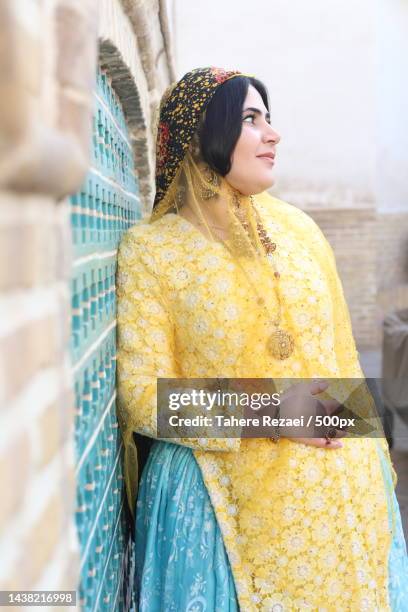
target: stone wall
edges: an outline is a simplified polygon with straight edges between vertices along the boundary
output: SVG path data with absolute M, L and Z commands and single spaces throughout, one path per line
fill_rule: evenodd
M 0 368 L 2 379 L 0 425 L 1 431 L 0 454 L 0 475 L 2 494 L 0 517 L 2 540 L 0 559 L 1 589 L 40 588 L 71 588 L 76 581 L 77 553 L 72 511 L 74 493 L 71 394 L 66 349 L 69 333 L 67 313 L 69 306 L 68 293 L 65 280 L 69 270 L 69 245 L 65 212 L 50 196 L 17 194 L 10 191 L 0 194 L 0 212 L 1 222 L 0 255 L 4 272 L 1 276 Z
M 376 215 L 374 209 L 368 208 L 341 209 L 335 210 L 308 210 L 328 239 L 335 253 L 338 271 L 343 284 L 345 296 L 350 309 L 353 329 L 357 344 L 362 347 L 367 347 L 372 345 L 376 327 L 375 323 L 376 311 L 376 278 L 375 247 L 372 242 L 376 239 L 375 228 Z
M 378 320 L 382 320 L 387 313 L 394 309 L 408 308 L 408 213 L 379 214 L 377 220 L 377 234 L 379 247 L 377 251 L 376 260 L 378 272 L 378 285 L 377 302 Z
M 152 130 L 152 110 L 161 92 L 174 76 L 168 44 L 166 17 L 158 0 L 141 3 L 112 0 L 50 0 L 46 2 L 3 0 L 0 4 L 0 35 L 2 42 L 0 61 L 0 133 L 0 255 L 2 266 L 0 277 L 0 398 L 0 477 L 2 496 L 0 511 L 0 589 L 75 589 L 78 583 L 78 546 L 73 518 L 75 489 L 74 472 L 72 375 L 68 348 L 71 308 L 68 282 L 71 270 L 70 210 L 67 197 L 79 189 L 89 165 L 89 144 L 99 37 L 101 62 L 114 68 L 120 58 L 123 70 L 114 73 L 128 115 L 146 210 L 151 202 L 153 157 Z M 154 23 L 151 31 L 145 26 Z
M 382 324 L 385 314 L 397 308 L 408 307 L 408 213 L 382 214 L 378 213 L 375 208 L 366 205 L 359 207 L 338 209 L 308 208 L 307 211 L 318 224 L 329 241 L 335 253 L 339 275 L 342 281 L 347 302 L 349 306 L 355 338 L 360 349 L 375 349 L 380 347 L 382 338 Z

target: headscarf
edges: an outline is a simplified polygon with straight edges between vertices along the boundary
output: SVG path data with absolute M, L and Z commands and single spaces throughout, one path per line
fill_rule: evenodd
M 155 176 L 156 190 L 154 204 L 156 218 L 162 212 L 168 199 L 172 184 L 175 180 L 188 148 L 196 131 L 203 113 L 206 107 L 217 89 L 228 80 L 236 76 L 248 76 L 237 70 L 228 71 L 214 67 L 199 68 L 187 73 L 177 82 L 169 86 L 163 95 L 159 110 L 160 114 L 157 130 L 156 151 L 156 172 Z M 159 202 L 163 202 L 160 211 L 156 208 Z

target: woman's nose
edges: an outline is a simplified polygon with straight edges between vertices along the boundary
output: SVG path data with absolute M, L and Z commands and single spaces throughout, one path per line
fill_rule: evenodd
M 278 144 L 281 139 L 280 135 L 268 124 L 265 130 L 264 141 L 267 142 L 273 142 L 274 144 Z

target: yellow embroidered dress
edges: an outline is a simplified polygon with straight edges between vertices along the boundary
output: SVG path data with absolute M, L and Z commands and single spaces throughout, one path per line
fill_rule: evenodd
M 284 362 L 273 359 L 264 346 L 268 327 L 253 304 L 260 297 L 248 290 L 248 283 L 222 243 L 208 241 L 190 222 L 171 212 L 153 223 L 136 225 L 126 232 L 120 245 L 118 264 L 118 412 L 125 443 L 126 482 L 130 505 L 134 509 L 137 477 L 133 431 L 156 438 L 156 377 L 258 377 L 263 378 L 362 377 L 349 318 L 331 249 L 317 226 L 306 213 L 265 193 L 255 197 L 255 203 L 267 232 L 277 244 L 275 261 L 281 274 L 280 285 L 285 305 L 282 324 L 295 338 L 295 351 Z M 219 524 L 233 573 L 240 607 L 242 611 L 269 610 L 390 610 L 388 592 L 388 557 L 392 538 L 387 518 L 387 492 L 382 474 L 379 453 L 389 454 L 385 439 L 343 439 L 342 449 L 326 450 L 283 439 L 277 444 L 268 439 L 247 439 L 173 440 L 193 448 Z M 275 295 L 265 296 L 273 310 Z

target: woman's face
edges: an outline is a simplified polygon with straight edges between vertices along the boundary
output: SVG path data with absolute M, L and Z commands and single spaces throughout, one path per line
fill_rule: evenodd
M 230 185 L 245 195 L 251 195 L 259 193 L 272 186 L 274 182 L 273 175 L 274 159 L 276 152 L 276 146 L 280 140 L 279 134 L 273 130 L 269 122 L 269 114 L 258 91 L 250 84 L 242 112 L 242 131 L 233 152 L 231 170 L 225 177 Z

